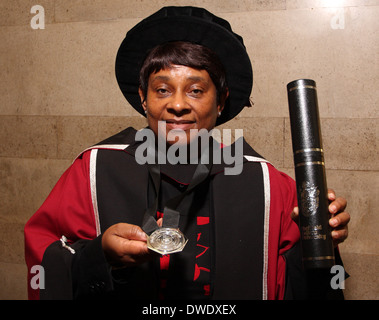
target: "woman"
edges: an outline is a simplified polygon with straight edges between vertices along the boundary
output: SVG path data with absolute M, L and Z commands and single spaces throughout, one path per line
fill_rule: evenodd
M 45 272 L 45 289 L 34 285 L 29 288 L 30 298 L 66 298 L 265 299 L 306 298 L 306 288 L 298 249 L 299 231 L 291 216 L 296 210 L 296 193 L 294 181 L 276 169 L 243 141 L 242 173 L 233 175 L 224 174 L 228 166 L 227 161 L 173 165 L 168 162 L 140 164 L 138 151 L 143 142 L 136 139 L 137 131 L 129 128 L 83 152 L 61 178 L 43 205 L 28 222 L 25 228 L 26 258 L 29 270 L 35 265 L 43 264 Z M 154 137 L 162 137 L 169 146 L 177 143 L 187 145 L 189 152 L 199 136 L 190 133 L 203 128 L 208 131 L 234 117 L 248 104 L 252 85 L 251 65 L 241 37 L 233 33 L 228 23 L 203 9 L 190 7 L 167 7 L 147 18 L 129 31 L 119 50 L 116 62 L 116 74 L 121 90 L 131 105 L 140 113 L 147 116 L 148 126 Z M 334 238 L 336 243 L 346 238 L 349 216 L 344 210 L 347 201 L 330 193 L 330 213 L 339 215 L 330 222 L 335 229 Z M 165 249 L 155 247 L 153 232 L 162 230 L 161 226 L 175 230 L 179 229 L 182 243 L 175 253 L 160 255 Z M 171 132 L 181 132 L 184 139 L 169 141 Z M 162 152 L 157 141 L 147 151 Z M 237 145 L 221 148 L 223 154 Z M 169 238 L 162 243 L 173 241 Z

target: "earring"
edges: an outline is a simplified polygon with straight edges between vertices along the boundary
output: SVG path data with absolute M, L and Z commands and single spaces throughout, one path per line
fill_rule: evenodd
M 222 116 L 221 115 L 221 111 L 218 112 L 218 117 Z

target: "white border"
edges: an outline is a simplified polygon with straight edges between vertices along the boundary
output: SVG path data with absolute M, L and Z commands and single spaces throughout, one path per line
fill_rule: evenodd
M 101 232 L 100 225 L 98 207 L 97 197 L 96 180 L 96 166 L 98 149 L 93 149 L 91 150 L 90 159 L 90 182 L 91 196 L 94 213 L 96 229 L 96 235 L 99 236 Z
M 269 172 L 268 168 L 267 163 L 261 162 L 262 170 L 263 174 L 264 188 L 265 213 L 264 214 L 264 230 L 263 261 L 263 282 L 262 299 L 266 301 L 268 296 L 267 291 L 268 291 L 267 286 L 268 262 L 268 249 L 269 237 L 270 203 L 271 199 L 270 198 L 270 181 Z

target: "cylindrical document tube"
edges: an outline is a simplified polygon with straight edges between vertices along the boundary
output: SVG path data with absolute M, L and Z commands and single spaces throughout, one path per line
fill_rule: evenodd
M 292 141 L 299 211 L 299 224 L 301 236 L 301 242 L 303 257 L 303 264 L 306 269 L 315 268 L 330 268 L 335 264 L 334 259 L 334 251 L 329 223 L 330 214 L 328 209 L 329 203 L 327 193 L 327 187 L 324 163 L 324 157 L 318 107 L 316 84 L 315 81 L 308 79 L 301 79 L 288 83 L 287 88 L 290 116 Z

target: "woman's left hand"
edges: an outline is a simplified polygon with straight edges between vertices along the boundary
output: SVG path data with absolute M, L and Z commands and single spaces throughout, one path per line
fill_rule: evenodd
M 348 236 L 348 224 L 350 220 L 350 214 L 345 211 L 347 204 L 346 199 L 341 197 L 336 197 L 334 190 L 330 189 L 328 191 L 328 198 L 330 202 L 329 207 L 329 211 L 332 217 L 329 219 L 329 223 L 332 228 L 332 235 L 333 243 L 335 247 L 340 243 L 346 240 Z M 299 210 L 296 206 L 291 214 L 291 218 L 296 222 L 298 222 Z

